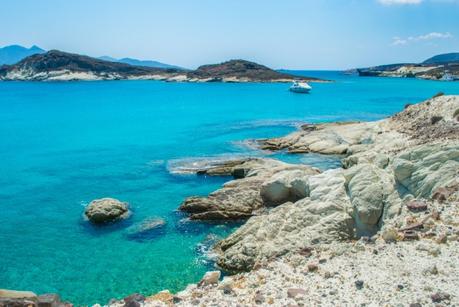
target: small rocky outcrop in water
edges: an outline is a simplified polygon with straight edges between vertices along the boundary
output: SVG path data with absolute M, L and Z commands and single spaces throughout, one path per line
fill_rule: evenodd
M 103 198 L 101 199 L 94 200 L 85 208 L 85 215 L 88 219 L 90 221 L 95 224 L 101 224 L 105 223 L 112 222 L 122 219 L 127 218 L 130 214 L 128 203 L 119 201 L 119 200 L 111 198 Z
M 191 80 L 213 82 L 219 81 L 230 82 L 290 82 L 296 79 L 308 81 L 324 81 L 317 78 L 310 77 L 296 76 L 286 73 L 282 73 L 259 64 L 244 60 L 231 60 L 218 64 L 204 65 L 193 71 L 187 73 L 187 77 Z

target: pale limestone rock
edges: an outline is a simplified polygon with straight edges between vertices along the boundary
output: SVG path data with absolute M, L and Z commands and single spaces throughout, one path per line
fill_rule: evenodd
M 182 204 L 179 209 L 190 214 L 190 219 L 209 220 L 233 220 L 247 218 L 262 210 L 268 205 L 273 205 L 273 203 L 262 198 L 261 188 L 265 182 L 275 181 L 275 178 L 282 178 L 288 189 L 284 194 L 275 195 L 276 187 L 271 190 L 271 195 L 269 189 L 264 189 L 264 195 L 277 196 L 277 202 L 286 201 L 292 198 L 296 200 L 307 193 L 304 181 L 308 174 L 317 174 L 319 171 L 310 167 L 302 165 L 292 165 L 270 159 L 252 159 L 239 165 L 234 165 L 231 172 L 242 173 L 239 169 L 243 169 L 245 176 L 240 179 L 233 180 L 227 183 L 220 189 L 212 193 L 207 197 L 189 197 Z M 301 174 L 302 177 L 296 178 L 289 176 L 291 170 L 297 174 Z
M 396 184 L 393 176 L 384 170 L 372 164 L 360 164 L 346 171 L 347 185 L 348 192 L 352 205 L 355 211 L 354 217 L 358 231 L 358 235 L 372 235 L 380 228 L 385 219 L 389 218 L 398 213 L 401 207 L 401 201 L 396 190 Z
M 309 194 L 309 190 L 308 179 L 312 174 L 311 170 L 303 169 L 299 169 L 297 170 L 288 170 L 282 171 L 274 175 L 262 184 L 260 192 L 263 201 L 268 205 L 275 205 L 287 202 L 288 201 L 295 201 L 308 196 Z
M 379 128 L 378 122 L 371 122 L 369 123 L 331 123 L 315 125 L 313 130 L 299 131 L 282 138 L 264 140 L 260 141 L 261 148 L 271 150 L 284 149 L 288 149 L 292 152 L 314 152 L 326 154 L 346 154 L 352 148 L 356 150 L 355 145 L 364 144 L 368 144 L 373 142 L 373 137 Z
M 29 291 L 18 291 L 14 290 L 0 289 L 0 298 L 17 299 L 31 299 L 35 300 L 37 299 L 37 295 L 33 292 Z
M 204 286 L 213 285 L 218 283 L 221 275 L 221 272 L 219 271 L 209 271 L 208 273 L 207 271 L 201 280 L 198 284 L 198 286 Z
M 411 149 L 407 150 L 395 158 L 392 163 L 392 166 L 395 176 L 400 184 L 405 188 L 407 193 L 413 194 L 416 197 L 422 197 L 427 198 L 431 197 L 435 189 L 458 183 L 459 165 L 459 145 L 436 144 L 434 145 L 421 145 Z
M 250 270 L 256 262 L 268 259 L 301 249 L 320 242 L 331 242 L 337 240 L 349 239 L 353 236 L 352 223 L 352 217 L 345 212 L 344 208 L 331 204 L 324 206 L 319 203 L 312 202 L 308 197 L 295 203 L 286 203 L 271 210 L 269 214 L 253 217 L 244 225 L 229 237 L 217 244 L 217 249 L 221 251 L 221 255 L 218 259 L 218 265 L 229 271 L 243 271 Z M 318 211 L 315 205 L 321 205 Z

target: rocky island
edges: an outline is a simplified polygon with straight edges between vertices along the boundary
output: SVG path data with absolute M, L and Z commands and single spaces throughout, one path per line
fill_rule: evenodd
M 193 71 L 184 70 L 176 68 L 163 68 L 131 65 L 124 63 L 103 60 L 81 55 L 54 50 L 44 53 L 30 56 L 13 65 L 4 65 L 0 67 L 0 81 L 75 81 L 80 80 L 84 81 L 99 80 L 157 80 L 173 82 L 290 82 L 297 79 L 312 82 L 326 82 L 318 78 L 297 76 L 279 72 L 262 65 L 243 60 L 231 60 L 220 64 L 204 65 Z
M 373 67 L 357 69 L 357 73 L 361 76 L 395 77 L 414 78 L 449 81 L 459 80 L 459 53 L 450 53 L 448 54 L 441 54 L 428 59 L 421 63 L 407 63 L 383 65 Z

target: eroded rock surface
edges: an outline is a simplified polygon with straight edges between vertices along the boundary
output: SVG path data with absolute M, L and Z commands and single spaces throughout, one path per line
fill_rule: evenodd
M 272 203 L 271 198 L 275 198 L 276 202 L 285 202 L 300 194 L 306 194 L 306 191 L 299 191 L 302 185 L 298 182 L 294 182 L 292 187 L 292 181 L 285 180 L 279 184 L 284 184 L 285 191 L 278 193 L 277 188 L 270 184 L 276 175 L 281 176 L 282 172 L 290 170 L 300 172 L 306 177 L 310 175 L 319 173 L 319 171 L 311 167 L 299 165 L 290 165 L 276 160 L 268 159 L 249 159 L 232 166 L 229 170 L 227 166 L 218 166 L 220 171 L 217 173 L 232 174 L 242 179 L 233 180 L 227 183 L 220 189 L 212 193 L 206 197 L 189 197 L 182 204 L 179 209 L 190 214 L 190 219 L 209 220 L 229 220 L 244 219 L 259 213 Z M 207 170 L 207 172 L 215 172 L 215 170 Z M 260 193 L 263 187 L 264 193 Z

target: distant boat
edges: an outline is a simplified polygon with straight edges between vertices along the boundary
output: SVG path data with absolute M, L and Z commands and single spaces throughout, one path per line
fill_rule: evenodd
M 309 93 L 312 88 L 308 83 L 299 81 L 294 81 L 292 85 L 289 89 L 291 91 L 297 93 Z

